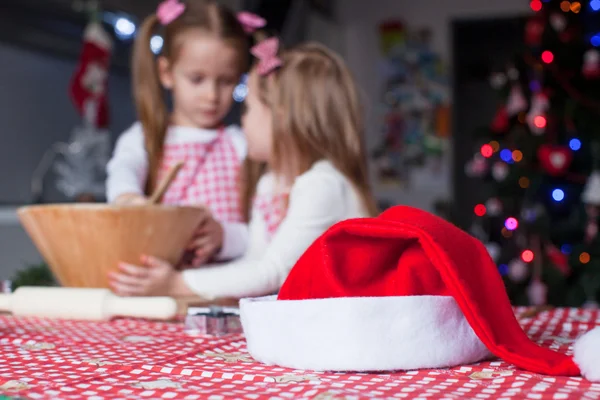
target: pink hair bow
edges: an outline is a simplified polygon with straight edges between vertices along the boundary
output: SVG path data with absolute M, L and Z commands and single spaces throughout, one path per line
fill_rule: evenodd
M 186 6 L 177 0 L 164 0 L 159 6 L 157 10 L 157 15 L 158 19 L 162 25 L 168 25 L 180 16 L 185 10 Z
M 251 54 L 256 57 L 259 61 L 257 68 L 258 73 L 263 76 L 268 74 L 282 65 L 282 60 L 277 55 L 279 47 L 279 41 L 277 38 L 273 37 L 260 42 L 251 49 Z
M 258 29 L 264 27 L 266 24 L 266 20 L 263 18 L 255 14 L 248 12 L 244 11 L 237 14 L 237 18 L 243 27 L 246 33 L 252 33 Z

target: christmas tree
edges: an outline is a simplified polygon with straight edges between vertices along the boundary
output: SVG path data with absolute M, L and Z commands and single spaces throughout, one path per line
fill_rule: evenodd
M 466 164 L 466 173 L 477 180 L 478 198 L 474 206 L 474 221 L 470 232 L 484 242 L 505 280 L 508 293 L 513 303 L 518 305 L 597 306 L 600 301 L 600 238 L 597 233 L 600 214 L 600 54 L 596 48 L 600 43 L 600 0 L 584 1 L 532 0 L 530 4 L 533 13 L 525 26 L 524 37 L 525 51 L 515 56 L 514 63 L 497 67 L 489 81 L 499 94 L 499 109 L 489 127 L 482 129 L 476 155 Z

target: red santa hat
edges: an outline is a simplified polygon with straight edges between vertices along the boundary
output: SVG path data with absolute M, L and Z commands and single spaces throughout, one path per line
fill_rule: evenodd
M 295 265 L 277 296 L 241 300 L 241 316 L 249 352 L 257 361 L 298 369 L 334 371 L 376 371 L 450 367 L 473 363 L 495 356 L 531 372 L 550 375 L 583 376 L 591 381 L 600 381 L 600 327 L 591 331 L 576 340 L 573 357 L 540 346 L 530 340 L 517 321 L 496 266 L 481 242 L 444 220 L 421 210 L 400 206 L 385 212 L 377 218 L 347 220 L 334 226 L 312 244 Z

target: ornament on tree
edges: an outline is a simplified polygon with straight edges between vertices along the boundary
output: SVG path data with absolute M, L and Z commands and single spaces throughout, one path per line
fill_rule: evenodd
M 598 223 L 596 218 L 589 218 L 587 223 L 586 224 L 585 235 L 584 239 L 586 244 L 590 244 L 597 236 L 598 232 Z
M 495 198 L 490 198 L 486 203 L 486 208 L 488 213 L 491 217 L 495 217 L 500 215 L 502 211 L 502 203 L 499 199 Z
M 529 111 L 526 118 L 527 123 L 530 129 L 533 134 L 537 135 L 544 134 L 547 122 L 547 111 L 549 107 L 549 100 L 547 95 L 542 92 L 534 94 Z
M 595 49 L 590 49 L 585 52 L 584 57 L 582 71 L 583 75 L 588 79 L 596 79 L 600 77 L 600 52 Z
M 517 114 L 526 110 L 528 106 L 526 99 L 520 86 L 515 84 L 511 89 L 508 99 L 506 107 L 506 111 L 509 117 L 510 116 L 518 115 Z
M 108 126 L 108 102 L 107 98 L 108 74 L 112 45 L 112 41 L 110 37 L 98 22 L 90 22 L 84 32 L 84 42 L 77 69 L 70 83 L 70 92 L 71 98 L 80 115 L 88 120 L 96 127 L 104 128 Z
M 499 133 L 503 133 L 507 131 L 509 127 L 509 115 L 505 106 L 501 106 L 498 110 L 492 122 L 491 128 L 494 132 Z
M 564 31 L 559 34 L 559 39 L 564 43 L 568 43 L 572 41 L 577 35 L 578 31 L 577 27 L 573 26 L 567 26 L 567 27 Z
M 528 46 L 533 47 L 537 47 L 541 45 L 542 38 L 544 31 L 544 20 L 538 17 L 530 18 L 526 24 L 525 31 L 525 42 Z
M 597 236 L 599 228 L 598 223 L 598 218 L 600 215 L 600 206 L 591 202 L 585 201 L 586 194 L 591 199 L 595 199 L 593 198 L 599 194 L 597 192 L 599 188 L 596 185 L 595 189 L 592 185 L 586 185 L 582 199 L 585 204 L 586 202 L 585 209 L 587 216 L 585 231 L 584 240 L 586 244 L 590 244 Z
M 588 178 L 581 196 L 581 201 L 587 205 L 586 210 L 588 213 L 588 218 L 592 213 L 596 213 L 600 205 L 600 143 L 597 142 L 592 143 L 593 165 L 593 171 Z M 594 215 L 595 218 L 598 215 Z
M 465 166 L 465 172 L 467 176 L 472 177 L 481 177 L 487 173 L 488 168 L 488 164 L 485 158 L 479 153 L 476 153 L 472 160 L 468 162 Z
M 550 24 L 555 31 L 559 33 L 563 32 L 566 27 L 567 23 L 565 16 L 561 13 L 556 12 L 551 14 L 550 19 Z
M 537 203 L 532 205 L 523 206 L 521 212 L 521 217 L 526 221 L 530 223 L 535 221 L 543 215 L 545 214 L 545 207 L 541 204 Z
M 562 252 L 555 246 L 550 243 L 546 245 L 546 253 L 547 257 L 552 264 L 565 275 L 570 275 L 570 269 L 567 255 Z
M 504 86 L 507 82 L 507 78 L 505 74 L 500 72 L 495 72 L 497 73 L 493 73 L 490 77 L 490 83 L 491 87 L 497 90 L 498 90 L 504 87 Z
M 521 248 L 525 248 L 527 245 L 527 239 L 525 235 L 521 232 L 518 232 L 515 237 L 515 245 Z
M 513 82 L 519 81 L 518 80 L 520 75 L 518 69 L 513 66 L 510 66 L 507 71 L 507 77 Z
M 509 173 L 509 168 L 507 164 L 501 161 L 495 162 L 492 168 L 492 175 L 495 180 L 499 182 L 501 182 L 505 180 Z
M 548 290 L 546 285 L 537 278 L 534 278 L 531 283 L 527 289 L 527 293 L 530 304 L 536 306 L 541 306 L 546 304 L 547 300 L 547 294 Z
M 566 173 L 571 164 L 573 155 L 569 147 L 549 144 L 543 144 L 538 150 L 538 159 L 541 166 L 545 172 L 552 176 L 561 176 Z
M 600 171 L 594 171 L 590 176 L 587 181 L 582 194 L 582 200 L 585 204 L 593 206 L 600 206 Z
M 529 275 L 529 268 L 527 264 L 520 259 L 514 259 L 509 263 L 508 270 L 508 276 L 512 281 L 516 283 L 520 283 L 526 280 Z

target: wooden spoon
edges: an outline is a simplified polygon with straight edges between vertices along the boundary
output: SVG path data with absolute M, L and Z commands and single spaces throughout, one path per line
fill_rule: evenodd
M 173 166 L 169 171 L 165 178 L 154 191 L 148 201 L 148 204 L 158 204 L 161 200 L 166 191 L 169 187 L 173 181 L 179 171 L 183 166 L 185 162 L 179 162 Z

